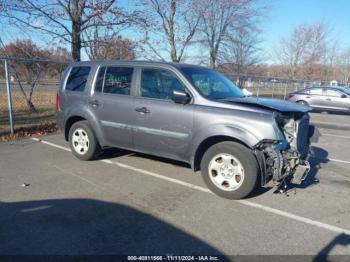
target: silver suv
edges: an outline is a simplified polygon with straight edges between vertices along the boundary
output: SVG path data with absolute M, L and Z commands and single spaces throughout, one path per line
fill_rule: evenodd
M 116 147 L 186 162 L 195 170 L 200 170 L 204 181 L 213 192 L 222 197 L 232 199 L 242 198 L 251 193 L 259 183 L 262 187 L 270 180 L 278 182 L 283 181 L 287 178 L 292 178 L 295 183 L 300 183 L 308 172 L 309 166 L 306 160 L 309 147 L 309 121 L 308 108 L 294 103 L 277 100 L 247 97 L 229 80 L 221 74 L 211 69 L 192 65 L 134 61 L 110 61 L 98 62 L 74 62 L 65 70 L 57 96 L 57 122 L 76 157 L 82 160 L 90 160 L 96 158 L 103 148 Z

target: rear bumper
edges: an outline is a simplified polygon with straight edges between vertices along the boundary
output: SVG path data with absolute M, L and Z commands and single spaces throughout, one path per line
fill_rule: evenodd
M 64 122 L 65 122 L 63 114 L 60 110 L 59 112 L 56 113 L 56 124 L 59 130 L 64 131 Z

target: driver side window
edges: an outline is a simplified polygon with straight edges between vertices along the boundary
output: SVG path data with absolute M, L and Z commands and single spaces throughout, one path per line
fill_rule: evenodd
M 174 90 L 179 91 L 186 91 L 184 86 L 173 73 L 166 70 L 158 69 L 143 69 L 141 77 L 141 96 L 143 97 L 161 99 L 169 100 L 172 98 L 172 94 Z

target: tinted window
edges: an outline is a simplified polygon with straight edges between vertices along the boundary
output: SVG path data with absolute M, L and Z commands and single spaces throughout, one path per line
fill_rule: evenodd
M 81 92 L 85 90 L 85 88 L 90 71 L 90 67 L 73 67 L 68 78 L 67 83 L 65 89 L 71 91 L 79 91 Z
M 315 95 L 323 95 L 323 91 L 322 88 L 313 88 L 315 89 L 310 89 L 310 94 Z
M 197 68 L 185 67 L 181 69 L 185 76 L 200 93 L 205 97 L 209 99 L 213 99 L 215 100 L 220 99 L 224 99 L 232 97 L 243 97 L 244 95 L 241 90 L 228 79 L 220 73 L 213 70 L 202 68 Z
M 350 96 L 350 89 L 346 89 L 344 88 L 340 90 L 348 96 Z
M 170 72 L 165 70 L 155 69 L 143 69 L 141 79 L 141 96 L 145 97 L 161 99 L 171 99 L 174 90 L 181 91 L 185 91 L 184 85 L 178 80 L 174 74 Z
M 119 67 L 108 67 L 105 74 L 103 90 L 104 93 L 121 94 L 126 95 L 130 95 L 131 82 L 132 80 L 133 68 Z
M 130 92 L 133 72 L 133 68 L 121 67 L 101 67 L 99 70 L 96 81 L 95 90 L 97 92 L 101 92 L 105 93 L 114 94 L 130 95 Z

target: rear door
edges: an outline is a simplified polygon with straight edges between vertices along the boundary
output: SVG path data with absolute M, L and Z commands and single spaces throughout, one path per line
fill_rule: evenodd
M 185 160 L 185 154 L 192 138 L 193 118 L 193 104 L 177 104 L 172 101 L 172 92 L 175 90 L 188 92 L 182 82 L 173 71 L 157 68 L 142 68 L 139 73 L 140 78 L 138 91 L 138 95 L 135 99 L 135 113 L 136 117 L 134 139 L 134 145 L 137 150 L 148 153 L 180 160 Z
M 133 94 L 134 78 L 134 68 L 129 66 L 119 66 L 111 65 L 109 66 L 101 66 L 98 70 L 95 82 L 94 89 L 90 98 L 89 105 L 95 113 L 99 120 L 103 133 L 105 139 L 109 145 L 119 147 L 131 149 L 133 148 L 132 137 L 132 132 L 131 125 L 133 124 L 135 116 L 134 111 L 134 98 Z
M 309 94 L 305 96 L 305 99 L 308 104 L 313 108 L 323 108 L 325 105 L 325 94 L 323 88 L 312 88 L 309 90 Z

